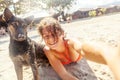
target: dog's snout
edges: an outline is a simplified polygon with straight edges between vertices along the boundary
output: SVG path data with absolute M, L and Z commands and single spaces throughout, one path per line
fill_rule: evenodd
M 23 34 L 18 34 L 18 38 L 20 41 L 25 40 L 26 36 Z

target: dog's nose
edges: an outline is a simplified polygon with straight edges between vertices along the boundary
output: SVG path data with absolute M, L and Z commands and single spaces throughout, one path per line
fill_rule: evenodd
M 18 39 L 21 41 L 26 39 L 24 38 L 26 38 L 24 34 L 18 34 Z

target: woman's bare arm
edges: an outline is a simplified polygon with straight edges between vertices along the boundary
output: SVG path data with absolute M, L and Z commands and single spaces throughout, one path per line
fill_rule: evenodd
M 53 55 L 49 53 L 51 52 L 47 51 L 44 50 L 46 54 L 47 58 L 48 58 L 50 63 L 53 68 L 58 74 L 61 78 L 63 80 L 79 80 L 77 78 L 68 72 L 66 70 L 62 63 L 61 64 L 60 60 L 59 60 Z
M 84 58 L 85 56 L 86 58 L 95 62 L 106 64 L 107 64 L 109 68 L 110 68 L 114 75 L 116 80 L 120 80 L 120 75 L 119 77 L 120 73 L 120 52 L 117 50 L 120 49 L 120 46 L 118 49 L 113 47 L 102 44 L 97 43 L 99 44 L 94 43 L 96 44 L 83 43 L 82 46 L 82 50 L 84 54 Z M 102 45 L 103 46 L 98 46 L 98 45 Z
M 116 80 L 120 80 L 120 43 L 119 46 L 116 51 L 116 52 L 111 55 L 111 59 L 109 60 L 108 61 L 108 65 L 113 73 L 115 77 Z
M 98 63 L 107 64 L 104 54 L 107 54 L 105 53 L 106 51 L 104 48 L 104 46 L 98 46 L 102 44 L 92 43 L 82 43 L 81 50 L 81 52 L 84 58 L 85 57 L 87 59 Z

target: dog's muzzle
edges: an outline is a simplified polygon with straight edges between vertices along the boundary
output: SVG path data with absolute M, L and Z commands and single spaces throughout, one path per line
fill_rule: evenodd
M 21 41 L 22 41 L 26 39 L 26 36 L 23 34 L 18 34 L 18 39 L 16 40 Z

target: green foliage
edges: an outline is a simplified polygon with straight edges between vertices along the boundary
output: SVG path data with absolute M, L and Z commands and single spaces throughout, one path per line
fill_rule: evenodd
M 92 11 L 88 11 L 90 12 L 88 13 L 90 17 L 93 17 L 97 15 L 95 10 L 90 10 Z
M 11 8 L 15 14 L 21 14 L 27 12 L 31 10 L 36 10 L 37 8 L 37 10 L 42 8 L 46 9 L 50 9 L 51 8 L 59 12 L 63 11 L 65 8 L 69 9 L 71 5 L 74 0 L 18 0 L 18 1 L 14 3 L 13 0 L 0 0 L 0 11 L 2 11 L 7 7 Z M 45 5 L 46 5 L 46 7 L 42 6 Z
M 102 8 L 99 10 L 103 13 L 107 12 L 106 11 L 106 8 Z
M 46 8 L 53 8 L 59 11 L 59 10 L 63 9 L 62 10 L 66 8 L 68 8 L 68 10 L 74 0 L 41 0 L 45 5 L 46 3 Z
M 40 0 L 18 0 L 17 2 L 13 2 L 13 0 L 0 0 L 0 12 L 4 12 L 2 11 L 7 7 L 11 9 L 15 14 L 20 14 L 24 13 L 28 10 L 33 9 L 33 8 L 38 7 L 39 9 L 40 4 Z M 34 6 L 35 6 L 35 7 L 34 7 Z
M 0 0 L 0 11 L 3 11 L 5 7 L 9 7 L 7 6 L 11 5 L 12 1 L 10 0 Z

